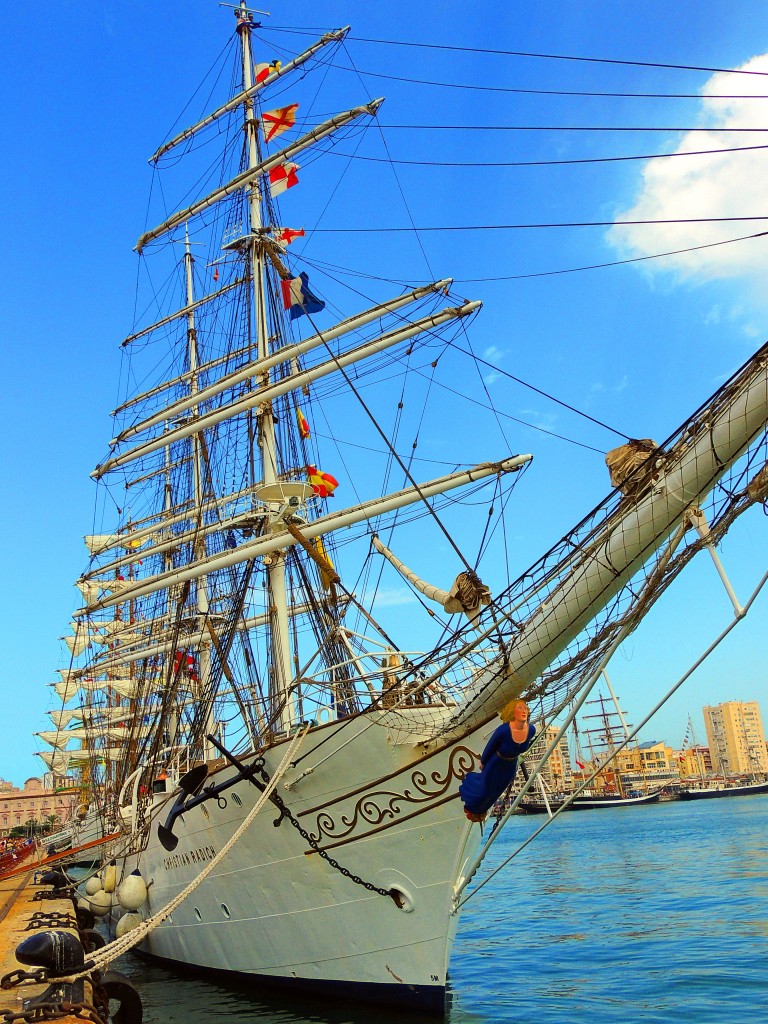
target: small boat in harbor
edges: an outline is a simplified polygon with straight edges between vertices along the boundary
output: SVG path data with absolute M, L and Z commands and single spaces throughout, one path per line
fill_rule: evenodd
M 610 794 L 606 793 L 598 795 L 584 795 L 575 797 L 570 806 L 575 810 L 605 809 L 626 806 L 634 806 L 655 803 L 660 801 L 661 789 L 650 793 L 635 795 Z
M 768 793 L 768 781 L 743 784 L 732 784 L 726 783 L 696 787 L 689 787 L 681 788 L 677 794 L 679 799 L 687 801 L 727 797 L 757 795 L 763 793 Z

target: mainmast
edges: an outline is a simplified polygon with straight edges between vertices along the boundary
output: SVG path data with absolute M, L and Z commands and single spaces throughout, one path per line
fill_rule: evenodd
M 272 661 L 270 667 L 271 674 L 270 689 L 276 709 L 283 709 L 275 723 L 276 728 L 289 728 L 292 723 L 292 703 L 288 698 L 292 675 L 286 590 L 285 549 L 278 549 L 264 559 L 267 571 Z M 257 349 L 258 359 L 266 359 L 268 352 L 268 332 L 266 318 L 266 272 L 261 235 L 262 223 L 260 179 L 256 178 L 249 185 L 248 209 L 249 213 L 250 243 Z M 244 105 L 244 126 L 246 135 L 248 168 L 253 170 L 260 162 L 258 147 L 258 122 L 254 115 L 253 97 L 249 91 L 253 84 L 253 69 L 250 32 L 252 18 L 243 1 L 235 12 L 242 51 L 243 87 L 246 97 Z M 272 401 L 268 399 L 258 411 L 258 443 L 260 448 L 262 481 L 266 487 L 279 481 Z M 262 374 L 259 385 L 266 388 L 270 383 L 269 372 Z M 278 522 L 278 513 L 272 513 L 272 522 Z

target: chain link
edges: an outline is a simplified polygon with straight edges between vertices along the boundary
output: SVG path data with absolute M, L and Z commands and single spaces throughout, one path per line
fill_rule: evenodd
M 69 886 L 65 888 L 49 890 L 39 890 L 33 894 L 32 902 L 50 900 L 61 900 L 74 897 L 75 890 L 73 886 Z
M 105 1020 L 92 1005 L 85 1003 L 72 1003 L 64 1001 L 58 1003 L 54 1002 L 40 1003 L 17 1012 L 7 1009 L 0 1009 L 0 1024 L 12 1024 L 16 1021 L 24 1021 L 30 1024 L 61 1019 L 65 1017 L 75 1017 L 88 1021 L 92 1024 L 105 1024 Z
M 43 912 L 35 912 L 24 930 L 28 931 L 41 928 L 51 929 L 52 928 L 59 928 L 78 929 L 78 923 L 77 918 L 68 913 L 53 912 L 47 914 Z
M 36 971 L 30 972 L 20 969 L 9 973 L 0 978 L 0 988 L 5 990 L 13 988 L 26 982 L 41 984 L 47 980 L 47 973 L 44 968 L 40 968 Z
M 314 851 L 331 866 L 338 871 L 345 877 L 369 891 L 391 898 L 393 894 L 392 890 L 383 888 L 361 878 L 342 865 L 321 848 L 318 841 L 313 838 L 302 826 L 286 805 L 282 798 L 277 792 L 273 791 L 271 798 L 280 811 L 280 818 L 274 823 L 277 827 L 283 818 L 287 819 Z M 259 766 L 263 778 L 268 782 L 270 778 L 263 763 Z

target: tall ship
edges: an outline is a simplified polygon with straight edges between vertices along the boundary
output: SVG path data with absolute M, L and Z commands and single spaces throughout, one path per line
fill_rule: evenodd
M 81 771 L 84 828 L 98 822 L 119 876 L 139 877 L 144 885 L 140 950 L 167 963 L 225 973 L 266 985 L 443 1010 L 449 959 L 461 898 L 481 861 L 484 824 L 467 821 L 457 789 L 511 703 L 524 697 L 534 720 L 555 720 L 598 676 L 608 659 L 697 552 L 721 538 L 740 514 L 767 497 L 768 348 L 762 348 L 663 443 L 629 442 L 608 496 L 518 579 L 505 580 L 506 514 L 514 519 L 532 458 L 527 452 L 483 451 L 488 438 L 471 403 L 445 415 L 444 432 L 476 451 L 476 460 L 426 477 L 400 422 L 415 407 L 417 429 L 437 388 L 443 356 L 466 339 L 481 304 L 454 292 L 450 278 L 387 285 L 372 278 L 337 287 L 339 251 L 323 251 L 322 233 L 303 249 L 300 180 L 319 158 L 335 159 L 339 145 L 362 147 L 383 100 L 331 112 L 313 100 L 331 56 L 348 31 L 342 27 L 281 62 L 258 49 L 255 15 L 243 3 L 233 10 L 236 81 L 223 103 L 167 140 L 152 156 L 167 212 L 140 235 L 138 320 L 122 343 L 126 360 L 113 437 L 93 472 L 99 499 L 69 645 L 71 661 L 61 669 L 43 758 L 53 772 Z M 406 614 L 392 612 L 390 596 L 397 588 L 410 596 Z M 448 524 L 475 531 L 471 546 Z
M 652 787 L 645 776 L 636 786 L 628 787 L 623 779 L 616 756 L 619 747 L 629 740 L 631 733 L 624 713 L 613 690 L 606 672 L 602 676 L 609 694 L 600 693 L 585 703 L 582 728 L 580 732 L 575 719 L 573 724 L 576 765 L 583 771 L 590 771 L 604 763 L 592 785 L 572 801 L 572 809 L 597 809 L 659 802 L 661 786 Z

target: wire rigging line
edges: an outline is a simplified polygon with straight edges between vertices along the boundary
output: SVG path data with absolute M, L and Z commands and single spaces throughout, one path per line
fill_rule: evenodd
M 558 125 L 477 125 L 391 124 L 383 124 L 379 122 L 379 127 L 386 130 L 454 131 L 537 132 L 575 132 L 636 133 L 667 132 L 690 133 L 695 132 L 718 133 L 762 133 L 768 131 L 768 128 L 748 127 L 667 126 L 580 126 Z
M 349 35 L 348 39 L 352 41 L 452 51 L 509 56 L 591 63 L 675 70 L 696 71 L 712 73 L 742 74 L 768 78 L 768 72 L 762 71 L 652 62 L 570 55 L 478 48 L 454 45 L 414 42 L 402 40 L 394 40 L 374 39 Z
M 475 354 L 472 350 L 463 348 L 455 342 L 447 342 L 454 350 L 467 356 L 477 364 L 481 364 L 498 374 L 508 378 L 577 415 L 582 417 L 596 425 L 613 433 L 627 441 L 631 440 L 629 435 L 599 420 L 563 401 L 506 371 L 497 365 L 486 360 Z
M 407 40 L 395 40 L 364 37 L 351 34 L 346 38 L 348 42 L 358 42 L 405 47 L 480 54 L 485 57 L 490 54 L 495 55 L 554 60 L 674 70 L 695 71 L 710 73 L 740 74 L 761 77 L 768 77 L 768 72 L 752 70 L 644 61 L 584 56 L 484 48 L 464 46 L 452 44 L 426 43 Z M 271 26 L 273 31 L 292 31 Z
M 607 98 L 658 99 L 691 99 L 700 100 L 720 99 L 763 100 L 768 99 L 767 94 L 724 94 L 674 93 L 630 92 L 583 90 L 554 90 L 484 85 L 420 79 L 377 72 L 361 71 L 336 64 L 337 70 L 348 71 L 354 70 L 359 74 L 369 77 L 401 82 L 411 85 L 425 85 L 443 89 L 450 88 L 466 91 L 492 92 L 506 94 L 557 96 Z
M 613 227 L 670 224 L 699 224 L 768 221 L 768 215 L 754 215 L 750 216 L 680 218 L 559 222 L 538 222 L 506 224 L 422 226 L 417 228 L 405 227 L 325 228 L 316 229 L 316 233 L 405 233 L 413 230 L 435 232 L 458 231 L 482 231 L 577 228 L 590 227 Z
M 601 157 L 514 161 L 441 161 L 419 160 L 357 155 L 353 159 L 381 163 L 436 167 L 458 167 L 477 168 L 555 166 L 575 165 L 665 159 L 680 157 L 715 155 L 768 149 L 767 143 L 749 146 L 729 147 L 705 150 Z M 353 158 L 349 155 L 333 149 L 327 151 L 335 156 Z
M 474 279 L 462 278 L 456 279 L 456 283 L 476 283 L 500 281 L 519 280 L 576 273 L 590 270 L 601 269 L 671 256 L 683 254 L 730 244 L 738 242 L 766 237 L 767 231 L 757 233 L 681 249 L 635 257 L 603 263 L 555 270 L 534 272 L 523 274 Z
M 608 268 L 683 254 L 749 240 L 765 237 L 768 232 L 760 232 L 754 234 L 668 251 L 596 264 L 519 274 L 477 278 L 454 277 L 455 284 L 467 284 L 522 280 L 543 277 L 563 275 Z M 378 275 L 368 274 L 352 268 L 344 267 L 305 257 L 301 257 L 312 267 L 326 272 L 332 270 L 340 274 L 407 286 L 422 283 L 417 281 L 389 278 Z

